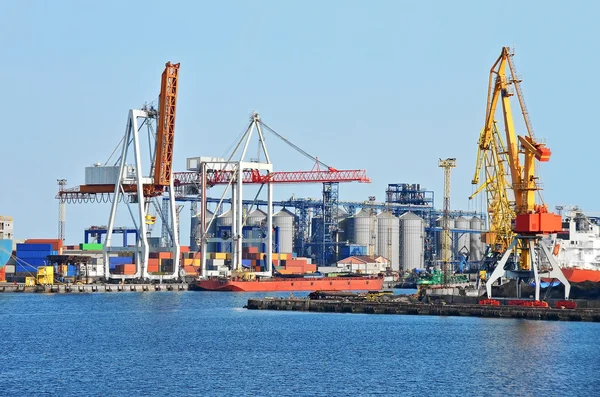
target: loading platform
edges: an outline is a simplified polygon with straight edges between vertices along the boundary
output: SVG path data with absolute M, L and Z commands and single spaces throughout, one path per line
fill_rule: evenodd
M 49 285 L 37 285 L 29 286 L 22 283 L 17 284 L 11 283 L 0 283 L 0 292 L 19 292 L 52 293 L 89 293 L 104 292 L 108 293 L 113 292 L 147 292 L 170 291 L 188 291 L 188 283 L 139 284 L 71 284 Z
M 332 313 L 394 314 L 415 315 L 460 316 L 499 318 L 512 318 L 538 320 L 567 321 L 577 321 L 600 322 L 600 308 L 561 309 L 534 307 L 512 306 L 505 305 L 497 306 L 490 306 L 474 304 L 432 304 L 397 302 L 370 302 L 341 300 L 314 300 L 306 298 L 251 298 L 245 307 L 250 310 L 285 310 Z

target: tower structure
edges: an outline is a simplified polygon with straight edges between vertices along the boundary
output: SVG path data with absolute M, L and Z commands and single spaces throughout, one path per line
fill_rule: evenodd
M 58 227 L 58 238 L 63 241 L 65 240 L 66 214 L 66 204 L 62 199 L 59 203 Z M 59 192 L 64 191 L 67 183 L 67 179 L 57 179 L 57 183 L 59 187 Z
M 451 249 L 451 239 L 449 223 L 450 219 L 450 192 L 451 170 L 452 168 L 456 167 L 456 158 L 448 158 L 444 160 L 439 159 L 439 167 L 444 168 L 444 186 L 443 209 L 442 236 L 442 252 L 441 254 L 443 278 L 443 283 L 447 284 L 450 271 Z

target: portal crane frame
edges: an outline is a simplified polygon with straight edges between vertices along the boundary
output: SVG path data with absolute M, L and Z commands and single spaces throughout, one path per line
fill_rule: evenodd
M 535 172 L 536 161 L 548 162 L 552 153 L 545 145 L 536 141 L 520 87 L 521 80 L 517 77 L 515 68 L 511 59 L 513 55 L 508 47 L 503 47 L 500 55 L 490 70 L 485 123 L 479 139 L 479 149 L 475 178 L 472 182 L 477 183 L 484 163 L 486 171 L 486 180 L 484 184 L 488 194 L 488 210 L 491 220 L 491 236 L 494 242 L 505 250 L 486 284 L 487 295 L 491 299 L 491 287 L 494 282 L 504 275 L 517 280 L 517 297 L 520 297 L 520 280 L 534 279 L 536 287 L 535 299 L 539 301 L 541 277 L 559 279 L 565 286 L 565 300 L 569 297 L 570 286 L 554 258 L 541 242 L 541 235 L 562 231 L 561 216 L 548 212 L 546 204 L 536 204 L 536 194 L 541 188 Z M 517 94 L 527 133 L 524 137 L 516 134 L 510 100 L 514 87 Z M 501 103 L 506 143 L 505 148 L 496 127 L 495 113 L 499 102 Z M 514 194 L 514 205 L 510 205 L 508 186 L 503 162 L 507 163 L 510 170 L 510 185 Z M 515 269 L 504 269 L 511 256 L 515 258 Z M 514 218 L 511 212 L 506 208 L 514 208 Z M 511 226 L 508 233 L 509 221 Z M 484 189 L 480 187 L 478 192 Z

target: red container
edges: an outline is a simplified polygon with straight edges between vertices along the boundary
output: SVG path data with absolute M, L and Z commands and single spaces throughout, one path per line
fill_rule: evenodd
M 28 239 L 24 242 L 27 244 L 52 244 L 52 249 L 57 251 L 63 248 L 63 241 L 60 239 Z
M 490 299 L 483 299 L 485 300 L 480 300 L 479 303 L 481 305 L 487 305 L 496 306 L 500 306 L 500 302 L 498 300 Z
M 562 300 L 558 301 L 557 300 L 555 307 L 558 309 L 575 309 L 577 308 L 577 304 L 573 301 Z

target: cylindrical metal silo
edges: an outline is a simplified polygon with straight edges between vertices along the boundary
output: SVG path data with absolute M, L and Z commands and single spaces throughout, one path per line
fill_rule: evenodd
M 377 217 L 373 214 L 371 214 L 371 209 L 363 209 L 356 214 L 348 219 L 348 232 L 347 236 L 349 241 L 352 243 L 366 246 L 368 254 L 374 253 L 377 246 Z
M 484 252 L 485 247 L 481 239 L 481 233 L 472 233 L 470 241 L 470 256 L 469 260 L 478 262 L 482 259 Z M 470 221 L 470 228 L 474 230 L 483 230 L 483 222 L 481 218 L 477 217 L 472 217 Z
M 295 215 L 286 209 L 284 208 L 278 212 L 273 215 L 273 227 L 279 227 L 279 253 L 293 253 L 293 248 L 294 226 Z
M 454 253 L 455 257 L 457 257 L 458 253 L 463 253 L 470 252 L 470 239 L 471 233 L 459 232 L 454 233 L 453 238 L 455 239 L 452 241 L 457 241 L 458 243 L 456 247 L 457 252 Z M 461 216 L 455 219 L 455 229 L 463 230 L 470 229 L 470 223 L 468 219 Z
M 261 240 L 259 241 L 251 241 L 243 242 L 242 247 L 256 247 L 260 250 L 262 247 L 262 235 L 267 229 L 263 230 L 266 224 L 266 218 L 267 214 L 263 211 L 259 209 L 255 209 L 255 210 L 248 214 L 245 220 L 246 229 L 244 233 L 244 238 L 250 240 Z M 248 227 L 253 227 L 250 229 L 246 228 Z M 262 224 L 263 228 L 260 228 Z
M 337 241 L 341 242 L 346 241 L 348 240 L 347 225 L 347 219 L 349 218 L 349 214 L 345 211 L 339 207 L 338 212 L 336 219 L 338 226 L 338 230 Z
M 399 239 L 400 253 L 400 269 L 406 271 L 411 271 L 412 269 L 424 267 L 424 220 L 412 212 L 407 212 L 399 217 L 400 227 Z
M 393 271 L 399 271 L 399 219 L 391 213 L 387 211 L 382 211 L 377 217 L 377 248 L 374 254 L 387 258 Z
M 260 226 L 262 222 L 267 219 L 266 218 L 267 214 L 263 211 L 259 209 L 256 209 L 249 214 L 248 215 L 246 221 L 246 226 Z
M 231 210 L 229 210 L 224 213 L 220 215 L 216 218 L 216 226 L 232 226 L 232 215 L 233 215 Z
M 196 215 L 192 216 L 191 221 L 190 246 L 190 250 L 195 251 L 200 251 L 199 243 L 201 236 L 200 234 L 201 232 L 200 224 L 201 220 L 201 214 L 199 211 Z M 210 227 L 207 230 L 207 237 L 214 237 L 216 229 L 216 220 L 209 226 L 210 221 L 214 213 L 208 210 L 206 212 L 206 227 Z M 207 252 L 213 252 L 215 249 L 215 243 L 208 243 L 207 248 Z
M 233 214 L 231 209 L 216 217 L 215 222 L 216 222 L 215 237 L 219 237 L 224 238 L 226 234 L 230 237 L 220 244 L 220 250 L 218 247 L 219 243 L 217 243 L 217 248 L 215 248 L 215 251 L 219 250 L 222 252 L 232 252 L 231 228 L 233 221 Z

